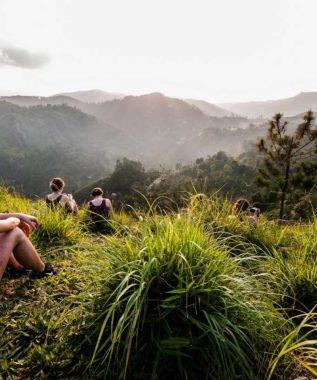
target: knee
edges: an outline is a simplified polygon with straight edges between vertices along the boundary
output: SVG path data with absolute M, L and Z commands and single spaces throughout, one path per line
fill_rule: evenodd
M 14 241 L 19 242 L 24 240 L 27 239 L 27 238 L 24 233 L 21 229 L 16 227 L 16 228 L 9 232 L 10 236 Z
M 20 243 L 24 241 L 23 239 L 27 239 L 26 238 L 23 232 L 18 228 L 14 228 L 14 229 L 0 234 L 0 250 L 3 251 L 7 251 L 5 250 L 11 251 Z

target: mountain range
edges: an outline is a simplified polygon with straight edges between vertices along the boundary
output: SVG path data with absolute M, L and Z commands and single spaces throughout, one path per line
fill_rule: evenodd
M 82 91 L 68 92 L 55 95 L 56 96 L 63 96 L 70 97 L 85 103 L 101 103 L 115 99 L 120 99 L 126 96 L 126 95 L 119 93 L 113 93 L 102 91 L 103 90 L 93 89 L 95 90 Z
M 207 141 L 210 147 L 209 154 L 222 150 L 238 153 L 242 148 L 242 140 L 231 140 L 232 131 L 238 129 L 245 129 L 250 125 L 251 121 L 220 109 L 210 104 L 208 113 L 203 112 L 198 106 L 200 102 L 192 104 L 180 99 L 167 97 L 159 93 L 154 93 L 145 95 L 119 98 L 112 94 L 113 99 L 102 103 L 84 102 L 66 95 L 57 95 L 50 97 L 30 97 L 22 96 L 2 97 L 2 111 L 0 110 L 0 137 L 8 128 L 17 140 L 31 146 L 43 147 L 52 144 L 76 146 L 86 150 L 92 149 L 96 152 L 106 149 L 108 158 L 112 160 L 119 157 L 126 156 L 132 159 L 137 159 L 149 165 L 173 165 L 180 160 L 186 162 L 194 156 L 200 154 L 199 144 L 194 144 L 191 150 L 187 148 L 180 154 L 184 143 L 187 147 L 193 139 L 199 140 L 201 136 L 208 137 Z M 73 122 L 76 118 L 81 121 L 77 126 L 68 119 L 71 113 Z M 99 93 L 93 92 L 86 93 L 86 99 L 90 100 L 89 95 L 96 97 Z M 258 120 L 252 120 L 253 124 L 259 124 Z M 174 158 L 174 150 L 178 158 Z M 85 128 L 80 126 L 84 122 Z M 213 116 L 211 109 L 215 111 Z M 5 143 L 5 137 L 1 139 Z M 208 129 L 209 133 L 205 134 Z
M 126 96 L 114 93 L 105 93 L 99 90 L 67 93 L 46 97 L 13 96 L 0 98 L 0 177 L 16 180 L 27 173 L 36 174 L 36 170 L 42 170 L 35 160 L 47 166 L 42 174 L 53 175 L 57 172 L 62 176 L 72 172 L 73 182 L 71 187 L 75 188 L 90 178 L 95 179 L 111 171 L 117 159 L 124 157 L 135 160 L 139 160 L 147 167 L 172 167 L 178 163 L 187 163 L 198 158 L 224 151 L 236 155 L 242 152 L 245 144 L 266 133 L 267 120 L 263 118 L 249 118 L 257 113 L 253 103 L 250 105 L 248 117 L 239 116 L 244 109 L 227 104 L 222 107 L 198 100 L 170 98 L 158 92 L 139 96 Z M 310 102 L 310 108 L 317 109 L 317 92 L 308 95 L 300 94 L 296 97 L 283 100 L 271 106 L 271 110 L 281 104 L 281 111 L 286 110 L 292 115 L 307 110 L 305 99 Z M 19 159 L 19 169 L 13 165 L 15 159 Z M 313 99 L 316 99 L 316 107 L 313 107 Z M 245 102 L 243 106 L 247 110 Z

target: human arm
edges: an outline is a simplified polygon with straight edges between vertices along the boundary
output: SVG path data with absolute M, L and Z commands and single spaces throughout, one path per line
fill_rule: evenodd
M 5 220 L 9 218 L 16 218 L 26 223 L 33 229 L 35 229 L 39 227 L 39 223 L 36 217 L 27 214 L 19 213 L 0 213 L 0 221 L 3 220 Z
M 72 194 L 63 194 L 63 195 L 60 201 L 60 204 L 65 206 L 69 211 L 75 215 L 77 215 L 78 211 L 78 207 L 76 202 L 73 198 Z
M 258 223 L 258 219 L 260 214 L 260 210 L 261 209 L 253 207 L 255 208 L 252 208 L 249 210 L 253 212 L 253 215 L 249 217 L 248 218 L 249 222 L 256 227 L 257 227 Z
M 15 217 L 11 217 L 11 216 L 5 219 L 0 219 L 0 232 L 6 232 L 12 230 L 20 224 L 20 219 Z
M 109 216 L 113 216 L 113 210 L 111 201 L 108 199 L 106 199 L 106 204 L 109 210 Z

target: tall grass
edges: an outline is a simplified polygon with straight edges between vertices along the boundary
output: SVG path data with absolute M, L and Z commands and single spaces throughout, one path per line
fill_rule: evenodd
M 283 361 L 289 362 L 293 361 L 297 362 L 298 366 L 307 374 L 313 375 L 315 379 L 317 375 L 317 316 L 314 309 L 306 314 L 300 315 L 295 318 L 300 322 L 296 322 L 297 326 L 290 333 L 285 336 L 276 349 L 276 353 L 273 357 L 270 363 L 270 370 L 268 376 L 268 380 L 270 380 L 276 370 L 279 363 Z M 288 356 L 289 360 L 286 360 Z
M 285 322 L 282 315 L 274 309 L 270 295 L 261 291 L 256 277 L 246 272 L 237 259 L 233 259 L 226 249 L 221 250 L 219 241 L 204 232 L 204 226 L 199 219 L 193 219 L 191 215 L 180 217 L 166 216 L 162 219 L 154 215 L 154 221 L 146 219 L 140 224 L 141 234 L 130 234 L 122 243 L 113 238 L 107 238 L 109 246 L 105 254 L 112 266 L 105 268 L 104 287 L 95 302 L 100 326 L 91 365 L 98 373 L 103 372 L 107 378 L 137 378 L 135 373 L 142 374 L 141 378 L 195 379 L 210 378 L 242 379 L 263 378 L 269 358 L 268 354 L 281 337 L 282 331 L 280 327 Z
M 49 210 L 46 206 L 45 202 L 41 201 L 33 202 L 4 187 L 0 187 L 0 196 L 1 212 L 19 213 L 24 213 L 36 216 L 40 223 L 39 228 L 31 233 L 31 239 L 38 248 L 46 249 L 50 247 L 61 246 L 67 246 L 77 244 L 81 244 L 85 239 L 85 234 L 82 227 L 82 212 L 76 217 L 65 213 L 62 208 L 58 208 L 55 210 Z
M 111 223 L 114 232 L 107 235 L 91 233 L 86 224 L 86 212 L 82 210 L 76 219 L 59 212 L 49 212 L 43 201 L 31 202 L 0 187 L 0 204 L 3 211 L 30 213 L 37 216 L 42 227 L 30 237 L 44 256 L 48 255 L 59 271 L 58 275 L 34 283 L 27 277 L 15 279 L 5 276 L 1 283 L 0 326 L 3 332 L 0 344 L 0 377 L 8 378 L 159 379 L 287 379 L 309 373 L 315 376 L 316 364 L 316 315 L 314 311 L 307 313 L 317 302 L 317 273 L 316 269 L 317 223 L 315 218 L 306 226 L 280 226 L 261 217 L 258 228 L 229 218 L 231 206 L 230 202 L 219 200 L 215 194 L 208 203 L 198 200 L 182 213 L 157 211 L 155 204 L 148 204 L 148 211 L 131 209 L 131 213 L 117 212 Z
M 85 233 L 82 227 L 81 215 L 75 217 L 71 214 L 67 214 L 62 208 L 57 208 L 54 210 L 48 210 L 44 202 L 38 200 L 37 205 L 37 217 L 40 222 L 40 226 L 32 235 L 32 239 L 36 246 L 44 248 L 45 249 L 56 246 L 70 246 L 76 244 L 81 245 L 85 239 Z
M 35 206 L 34 208 L 34 203 L 16 193 L 14 190 L 7 187 L 0 186 L 0 198 L 1 212 L 9 212 L 13 213 L 18 212 L 30 214 L 32 212 L 34 213 L 36 210 Z

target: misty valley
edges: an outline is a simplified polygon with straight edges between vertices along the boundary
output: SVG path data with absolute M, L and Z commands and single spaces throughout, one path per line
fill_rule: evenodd
M 92 90 L 93 91 L 61 94 L 46 98 L 40 97 L 20 96 L 4 97 L 0 98 L 0 168 L 1 178 L 27 196 L 39 196 L 46 192 L 49 179 L 57 175 L 67 179 L 68 189 L 74 192 L 96 181 L 110 176 L 114 169 L 117 161 L 124 158 L 141 163 L 145 170 L 152 172 L 139 191 L 150 185 L 149 181 L 154 180 L 155 172 L 158 178 L 164 173 L 179 170 L 181 166 L 194 166 L 197 159 L 211 157 L 220 152 L 225 152 L 230 160 L 236 161 L 235 165 L 246 169 L 243 179 L 238 172 L 231 168 L 226 177 L 222 166 L 217 173 L 214 167 L 209 174 L 206 169 L 202 175 L 208 179 L 209 185 L 204 187 L 202 179 L 196 191 L 210 190 L 214 191 L 221 190 L 224 195 L 237 196 L 239 191 L 247 192 L 252 185 L 251 173 L 257 165 L 255 143 L 258 137 L 265 135 L 269 116 L 284 110 L 291 130 L 300 121 L 302 113 L 308 109 L 308 105 L 317 110 L 317 97 L 316 93 L 304 94 L 283 101 L 263 102 L 262 109 L 257 103 L 226 105 L 228 109 L 202 101 L 170 98 L 158 93 L 139 96 L 127 96 Z M 238 181 L 240 175 L 241 180 L 238 187 L 230 184 L 234 178 Z M 114 183 L 108 191 L 119 192 Z M 296 116 L 290 109 L 296 110 Z
M 13 96 L 0 98 L 0 174 L 6 184 L 13 187 L 26 196 L 34 198 L 43 196 L 47 190 L 48 181 L 56 175 L 66 179 L 68 191 L 75 193 L 79 203 L 89 199 L 89 189 L 98 184 L 107 190 L 109 196 L 115 192 L 118 206 L 130 203 L 142 205 L 142 198 L 136 193 L 141 193 L 151 201 L 162 194 L 172 200 L 163 202 L 165 207 L 172 204 L 182 207 L 186 201 L 186 194 L 197 192 L 215 193 L 232 199 L 242 195 L 252 199 L 264 210 L 275 208 L 274 194 L 256 185 L 255 180 L 264 158 L 255 146 L 258 140 L 266 135 L 268 123 L 274 112 L 283 112 L 289 133 L 293 133 L 307 109 L 317 110 L 317 93 L 302 93 L 292 98 L 269 102 L 255 102 L 218 105 L 199 100 L 170 98 L 158 93 L 139 96 L 127 96 L 95 90 L 61 94 L 50 97 Z M 289 203 L 298 205 L 296 213 L 290 209 L 296 217 L 303 217 L 307 213 L 298 210 L 310 208 L 309 201 L 315 204 L 316 192 L 308 183 L 304 191 L 306 206 L 302 206 L 303 191 Z M 308 181 L 315 183 L 315 174 L 312 170 Z

